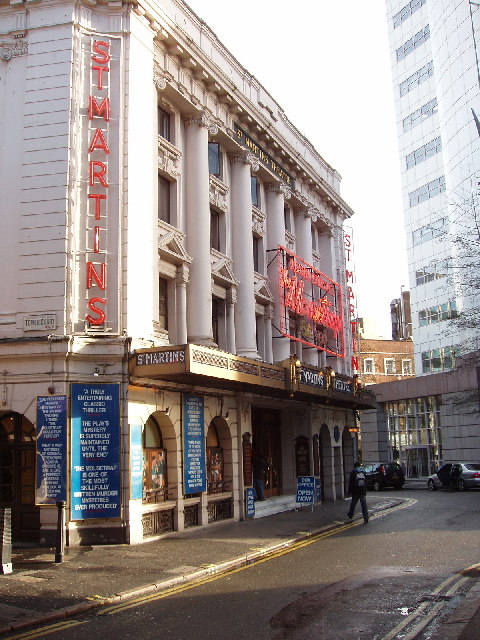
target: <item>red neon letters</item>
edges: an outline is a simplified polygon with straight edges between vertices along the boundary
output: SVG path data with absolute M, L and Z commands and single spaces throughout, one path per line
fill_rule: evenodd
M 88 216 L 93 217 L 97 222 L 104 218 L 104 224 L 88 225 L 92 234 L 88 241 L 86 271 L 86 292 L 95 287 L 106 293 L 107 285 L 107 270 L 106 255 L 102 248 L 106 239 L 107 221 L 108 175 L 108 165 L 107 158 L 110 151 L 108 144 L 108 124 L 110 120 L 110 97 L 89 95 L 88 106 L 88 118 L 89 122 L 99 119 L 104 120 L 103 128 L 98 127 L 89 129 L 88 151 L 89 165 L 88 197 L 90 204 Z M 111 58 L 109 41 L 92 40 L 91 67 L 93 80 L 92 91 L 102 91 L 108 83 L 109 65 Z M 89 312 L 85 318 L 88 324 L 94 326 L 103 325 L 107 319 L 105 308 L 108 299 L 104 296 L 93 295 L 87 302 Z M 93 254 L 91 258 L 88 254 Z

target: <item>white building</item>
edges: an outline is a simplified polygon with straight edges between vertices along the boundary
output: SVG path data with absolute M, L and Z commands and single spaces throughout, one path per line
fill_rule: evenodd
M 456 280 L 453 275 L 462 257 L 452 239 L 468 236 L 472 231 L 478 211 L 480 187 L 480 84 L 479 63 L 480 3 L 467 0 L 386 0 L 402 178 L 409 270 L 416 373 L 420 375 L 451 369 L 454 363 L 454 347 L 461 349 L 471 335 L 460 330 L 446 331 L 447 320 L 458 311 L 467 313 L 470 305 L 479 306 L 472 291 L 462 285 L 462 269 L 458 270 Z
M 297 130 L 267 91 L 236 61 L 204 23 L 181 0 L 131 3 L 44 1 L 24 4 L 0 0 L 0 184 L 2 196 L 0 350 L 2 405 L 0 409 L 1 507 L 12 507 L 14 536 L 52 541 L 56 525 L 56 502 L 65 502 L 68 544 L 99 542 L 135 542 L 160 533 L 244 516 L 252 482 L 252 449 L 267 457 L 266 502 L 278 510 L 293 506 L 297 475 L 321 478 L 323 499 L 341 499 L 354 454 L 356 410 L 367 405 L 352 374 L 352 345 L 343 225 L 353 212 L 339 195 L 340 177 Z

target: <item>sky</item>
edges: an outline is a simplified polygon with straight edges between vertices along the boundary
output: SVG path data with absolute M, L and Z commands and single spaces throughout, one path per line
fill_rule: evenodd
M 265 88 L 283 109 L 288 118 L 310 141 L 325 160 L 342 175 L 341 195 L 356 213 L 346 224 L 352 227 L 354 240 L 355 288 L 358 315 L 373 320 L 381 336 L 391 338 L 390 301 L 400 296 L 401 288 L 408 289 L 408 278 L 402 208 L 400 175 L 385 7 L 385 0 L 296 0 L 243 0 L 238 4 L 222 0 L 185 0 L 195 13 L 206 22 L 222 43 Z

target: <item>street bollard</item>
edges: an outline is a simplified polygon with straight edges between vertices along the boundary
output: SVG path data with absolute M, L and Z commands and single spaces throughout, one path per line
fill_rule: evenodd
M 58 511 L 57 516 L 57 526 L 56 539 L 55 562 L 58 563 L 62 563 L 64 558 L 65 538 L 65 502 L 60 501 L 55 503 Z
M 12 573 L 12 564 L 11 560 L 12 556 L 11 516 L 11 508 L 0 508 L 0 541 L 1 555 L 0 574 L 8 574 Z

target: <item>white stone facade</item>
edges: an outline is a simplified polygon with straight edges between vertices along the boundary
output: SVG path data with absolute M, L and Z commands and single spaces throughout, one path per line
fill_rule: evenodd
M 37 425 L 36 396 L 64 396 L 68 399 L 66 464 L 66 514 L 68 543 L 141 541 L 145 536 L 245 515 L 245 488 L 251 485 L 249 445 L 269 455 L 269 497 L 295 493 L 296 475 L 313 474 L 321 478 L 324 499 L 341 498 L 356 445 L 348 428 L 355 424 L 357 409 L 365 406 L 352 371 L 351 335 L 342 223 L 354 213 L 339 195 L 340 176 L 301 135 L 267 91 L 237 62 L 202 21 L 182 1 L 80 4 L 61 1 L 15 4 L 0 0 L 0 181 L 2 195 L 0 357 L 4 391 L 0 415 L 5 433 L 15 422 L 15 445 L 3 439 L 14 460 L 26 425 Z M 75 517 L 74 501 L 89 493 L 71 459 L 76 445 L 74 385 L 85 385 L 84 397 L 107 384 L 119 389 L 120 411 L 118 425 L 105 427 L 118 436 L 118 484 L 115 489 L 117 517 Z M 185 491 L 186 396 L 201 400 L 207 486 L 199 492 Z M 9 496 L 17 516 L 14 531 L 49 541 L 54 534 L 56 511 L 50 506 L 33 507 L 33 457 L 29 457 L 29 473 L 19 480 L 29 487 L 28 510 L 17 494 Z M 135 463 L 136 429 L 142 442 L 143 490 L 134 489 Z M 163 459 L 161 478 L 154 487 L 153 468 L 155 454 Z M 97 423 L 82 419 L 82 429 L 100 429 Z M 32 448 L 36 437 L 34 428 L 28 440 Z

